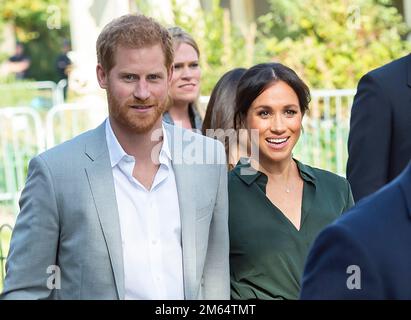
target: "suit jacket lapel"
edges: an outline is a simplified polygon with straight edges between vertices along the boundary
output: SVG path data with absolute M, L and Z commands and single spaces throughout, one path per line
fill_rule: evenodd
M 117 292 L 120 299 L 124 299 L 124 276 L 123 257 L 118 209 L 115 194 L 114 183 L 107 144 L 105 136 L 105 122 L 95 130 L 94 139 L 87 143 L 85 152 L 90 160 L 89 164 L 85 169 L 93 196 L 99 219 L 108 250 L 113 271 Z
M 196 226 L 195 185 L 195 174 L 193 165 L 184 164 L 183 157 L 183 152 L 185 144 L 183 140 L 183 131 L 170 125 L 164 124 L 170 145 L 170 151 L 172 156 L 173 168 L 175 176 L 178 195 L 182 233 L 183 270 L 184 276 L 184 286 L 185 298 L 190 300 L 195 298 L 195 292 L 193 292 L 196 279 Z

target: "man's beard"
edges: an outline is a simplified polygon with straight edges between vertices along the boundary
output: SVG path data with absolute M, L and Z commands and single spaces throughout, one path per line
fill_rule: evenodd
M 143 102 L 136 99 L 128 99 L 122 104 L 107 91 L 110 116 L 120 125 L 124 128 L 134 133 L 141 134 L 149 132 L 162 115 L 166 108 L 166 101 L 161 101 L 151 100 Z M 132 105 L 149 106 L 153 106 L 150 110 L 145 113 L 138 113 L 131 108 Z

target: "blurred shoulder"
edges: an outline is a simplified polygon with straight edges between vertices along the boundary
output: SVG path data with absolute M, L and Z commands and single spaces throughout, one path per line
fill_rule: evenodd
M 168 137 L 173 154 L 179 159 L 182 157 L 186 162 L 194 164 L 217 165 L 222 165 L 226 166 L 226 158 L 225 149 L 222 143 L 219 141 L 202 135 L 200 130 L 190 130 L 163 122 L 163 125 Z
M 223 144 L 219 141 L 215 139 L 202 135 L 201 130 L 197 129 L 191 130 L 186 129 L 179 126 L 173 125 L 163 121 L 163 125 L 166 130 L 169 134 L 171 138 L 174 142 L 179 141 L 179 140 L 186 143 L 191 143 L 195 142 L 195 143 L 204 145 L 205 147 L 212 146 L 225 149 L 224 148 Z
M 394 79 L 398 79 L 399 76 L 405 80 L 406 80 L 408 69 L 411 64 L 411 54 L 405 56 L 398 59 L 394 60 L 367 73 L 363 78 L 366 79 L 372 79 L 379 82 L 387 83 L 391 83 Z M 394 82 L 393 85 L 399 85 Z

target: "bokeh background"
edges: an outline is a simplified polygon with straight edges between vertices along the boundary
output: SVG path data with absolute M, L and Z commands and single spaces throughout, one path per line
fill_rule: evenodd
M 18 213 L 18 199 L 26 178 L 28 162 L 34 155 L 83 131 L 97 126 L 107 114 L 104 92 L 98 87 L 95 75 L 95 41 L 103 26 L 112 19 L 125 13 L 138 12 L 154 17 L 166 26 L 178 25 L 193 35 L 199 44 L 201 55 L 202 81 L 200 103 L 202 114 L 212 88 L 222 74 L 234 67 L 249 67 L 257 63 L 272 61 L 280 62 L 294 69 L 312 89 L 313 97 L 310 111 L 304 119 L 304 133 L 297 146 L 295 156 L 312 165 L 329 170 L 344 176 L 347 157 L 346 145 L 348 135 L 350 110 L 357 83 L 362 75 L 373 69 L 410 52 L 411 0 L 159 0 L 0 0 L 0 272 L 4 272 L 4 264 L 8 249 L 11 228 Z M 21 43 L 30 65 L 23 79 L 19 79 L 10 69 L 9 59 L 15 52 L 17 43 Z M 56 69 L 57 60 L 64 50 L 72 63 L 65 70 L 66 77 L 62 77 Z

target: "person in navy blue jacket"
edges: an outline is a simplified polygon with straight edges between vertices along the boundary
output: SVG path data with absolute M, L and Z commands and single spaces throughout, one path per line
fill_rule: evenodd
M 411 55 L 407 55 L 368 73 L 360 80 L 351 113 L 348 147 L 347 178 L 351 186 L 355 202 L 366 196 L 371 194 L 395 178 L 406 166 L 408 161 L 411 157 Z
M 343 216 L 327 227 L 319 234 L 312 247 L 306 262 L 300 298 L 305 299 L 411 299 L 411 161 L 403 173 L 390 183 L 372 195 L 363 199 Z

